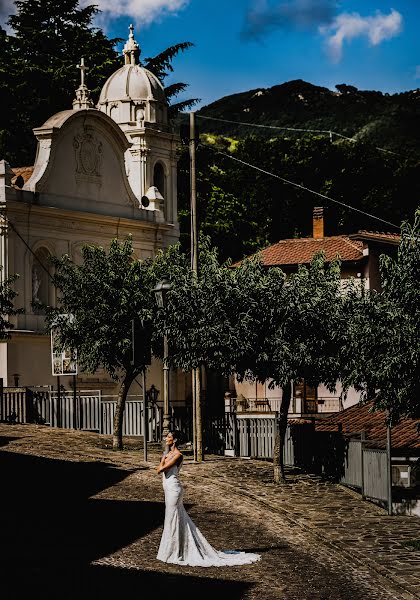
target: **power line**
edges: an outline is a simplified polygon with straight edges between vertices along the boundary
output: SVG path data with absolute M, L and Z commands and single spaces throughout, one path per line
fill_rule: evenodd
M 261 172 L 265 174 L 278 179 L 288 184 L 296 187 L 330 201 L 343 206 L 351 210 L 356 211 L 364 215 L 401 230 L 400 226 L 394 224 L 381 218 L 354 207 L 306 187 L 302 185 L 286 179 L 280 176 L 265 170 L 255 165 L 253 165 L 226 153 L 215 149 L 208 145 L 205 146 L 209 148 L 215 152 L 235 161 Z
M 230 120 L 197 114 L 197 117 L 201 119 L 211 120 L 221 122 L 238 125 L 260 128 L 300 132 L 317 133 L 321 133 L 328 134 L 332 139 L 332 135 L 345 139 L 356 144 L 358 140 L 352 138 L 331 130 L 311 129 L 297 128 L 268 125 L 254 123 L 234 121 Z M 377 150 L 398 156 L 404 156 L 400 154 L 387 149 L 374 146 Z

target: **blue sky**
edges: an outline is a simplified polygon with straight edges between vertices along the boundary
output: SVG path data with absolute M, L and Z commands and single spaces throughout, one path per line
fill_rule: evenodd
M 99 22 L 109 36 L 127 37 L 127 27 L 131 21 L 135 26 L 135 36 L 142 49 L 143 56 L 153 55 L 173 44 L 183 41 L 192 41 L 196 46 L 175 60 L 175 75 L 166 82 L 183 81 L 190 84 L 187 96 L 201 98 L 203 105 L 226 95 L 250 89 L 268 87 L 293 79 L 301 79 L 333 89 L 336 83 L 346 83 L 362 89 L 374 89 L 392 93 L 420 87 L 420 0 L 94 0 L 103 11 Z M 87 5 L 93 1 L 80 0 Z

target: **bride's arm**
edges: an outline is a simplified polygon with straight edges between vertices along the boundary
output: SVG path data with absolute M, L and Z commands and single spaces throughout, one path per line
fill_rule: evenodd
M 157 469 L 158 474 L 159 473 L 167 470 L 177 463 L 179 459 L 181 456 L 181 452 L 177 451 L 174 455 L 169 461 L 165 462 L 162 461 Z
M 155 467 L 158 473 L 160 472 L 161 468 L 164 464 L 165 462 L 166 454 L 164 453 L 161 458 L 159 465 L 156 467 Z

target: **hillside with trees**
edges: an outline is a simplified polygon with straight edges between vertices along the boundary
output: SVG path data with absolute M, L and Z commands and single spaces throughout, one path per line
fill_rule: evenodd
M 397 232 L 402 221 L 412 219 L 420 199 L 420 89 L 392 95 L 374 91 L 361 91 L 350 85 L 338 85 L 335 91 L 298 80 L 266 89 L 252 90 L 223 98 L 197 111 L 200 142 L 197 153 L 198 189 L 198 213 L 201 230 L 210 237 L 224 258 L 239 259 L 281 239 L 312 236 L 312 206 L 325 206 L 325 235 L 352 233 L 360 229 Z M 182 242 L 189 245 L 189 164 L 187 151 L 184 147 L 179 164 L 179 199 Z M 308 188 L 327 197 L 322 198 L 303 188 Z M 260 125 L 255 128 L 245 123 Z
M 420 89 L 391 95 L 377 91 L 364 91 L 350 85 L 338 84 L 335 91 L 300 80 L 295 80 L 268 88 L 256 89 L 228 96 L 218 100 L 201 109 L 198 115 L 248 123 L 281 127 L 330 131 L 391 150 L 405 152 L 419 152 L 420 132 Z M 232 137 L 244 137 L 250 133 L 255 133 L 255 128 L 207 120 L 202 125 L 202 130 L 209 133 L 216 133 Z M 271 136 L 274 130 L 259 130 L 260 134 Z M 300 137 L 306 132 L 299 132 Z

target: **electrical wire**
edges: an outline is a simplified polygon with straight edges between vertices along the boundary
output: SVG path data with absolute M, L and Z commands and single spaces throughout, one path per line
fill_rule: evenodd
M 322 198 L 343 206 L 349 209 L 360 213 L 364 215 L 401 230 L 400 226 L 373 215 L 362 210 L 330 197 L 297 183 L 284 178 L 276 174 L 270 172 L 250 163 L 211 147 L 212 146 L 206 144 L 205 147 L 214 151 L 215 153 L 220 154 L 232 160 L 259 171 L 267 175 L 278 179 L 288 184 L 318 196 Z
M 300 132 L 317 133 L 322 133 L 330 135 L 330 138 L 333 135 L 345 139 L 354 143 L 357 143 L 358 140 L 344 135 L 331 130 L 309 129 L 286 127 L 253 123 L 235 121 L 219 118 L 196 114 L 197 118 L 216 121 L 221 122 L 232 124 L 252 127 L 269 129 L 276 130 L 280 130 Z M 380 151 L 398 156 L 404 156 L 400 154 L 387 149 L 375 146 L 376 149 Z

